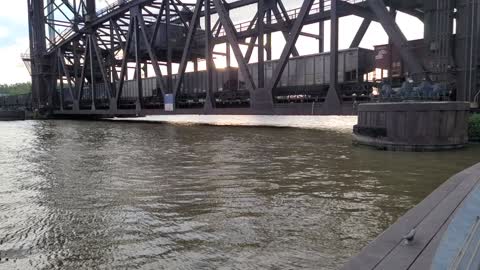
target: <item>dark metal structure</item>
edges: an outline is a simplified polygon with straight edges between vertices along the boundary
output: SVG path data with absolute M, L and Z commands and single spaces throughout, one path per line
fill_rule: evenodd
M 448 83 L 456 93 L 456 100 L 477 103 L 480 93 L 480 0 L 296 0 L 297 8 L 289 11 L 282 0 L 120 0 L 98 10 L 96 0 L 28 0 L 31 66 L 33 88 L 32 99 L 33 109 L 46 113 L 60 115 L 133 115 L 175 113 L 262 114 L 353 114 L 353 103 L 367 98 L 373 85 L 366 78 L 375 67 L 370 64 L 376 58 L 372 51 L 369 61 L 362 59 L 352 60 L 363 65 L 355 71 L 355 86 L 339 81 L 339 76 L 353 76 L 342 72 L 349 63 L 344 63 L 338 48 L 339 18 L 351 15 L 361 16 L 364 20 L 351 44 L 351 48 L 357 48 L 373 20 L 380 22 L 390 38 L 390 48 L 398 49 L 409 76 L 417 81 L 427 79 L 437 83 Z M 305 60 L 305 66 L 298 68 L 294 59 L 299 56 L 297 40 L 302 35 L 318 41 L 319 53 L 324 53 L 324 21 L 331 21 L 330 53 L 322 63 L 323 76 L 329 79 L 308 84 L 285 87 L 281 87 L 281 78 L 295 66 L 294 79 L 299 69 L 309 70 L 319 64 L 313 60 Z M 395 21 L 395 11 L 408 13 L 421 19 L 425 24 L 424 55 L 417 55 Z M 285 44 L 279 59 L 272 59 L 272 40 L 272 33 L 283 33 Z M 241 13 L 250 15 L 251 21 L 239 23 L 231 18 Z M 318 34 L 307 33 L 302 30 L 305 25 L 318 25 Z M 224 58 L 227 68 L 216 68 L 214 58 Z M 252 54 L 256 50 L 258 58 L 252 69 Z M 232 57 L 239 67 L 232 67 Z

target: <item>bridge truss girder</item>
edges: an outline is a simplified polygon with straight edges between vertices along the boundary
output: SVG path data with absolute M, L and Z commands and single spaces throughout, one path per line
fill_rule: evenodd
M 220 44 L 226 44 L 225 56 L 229 67 L 232 51 L 246 84 L 252 100 L 251 108 L 273 106 L 272 93 L 290 56 L 297 55 L 296 41 L 300 35 L 320 40 L 319 52 L 323 52 L 324 32 L 323 22 L 329 20 L 351 15 L 363 17 L 364 21 L 351 45 L 358 46 L 372 20 L 381 22 L 389 36 L 402 53 L 402 58 L 418 76 L 428 76 L 420 61 L 412 56 L 405 39 L 394 20 L 389 17 L 385 6 L 394 1 L 369 0 L 363 3 L 355 4 L 340 0 L 316 1 L 318 12 L 311 11 L 314 0 L 304 0 L 298 13 L 291 19 L 282 0 L 239 0 L 228 3 L 224 0 L 198 0 L 193 3 L 177 0 L 138 0 L 128 1 L 99 13 L 95 11 L 95 0 L 46 0 L 46 8 L 29 0 L 29 5 L 34 96 L 38 96 L 37 108 L 53 108 L 53 96 L 57 88 L 61 89 L 58 113 L 73 114 L 141 114 L 145 109 L 142 99 L 142 75 L 146 78 L 148 67 L 153 67 L 156 80 L 158 99 L 162 100 L 166 94 L 178 95 L 188 62 L 193 62 L 196 70 L 198 59 L 205 59 L 208 78 L 215 72 L 214 47 Z M 331 83 L 327 102 L 332 102 L 331 111 L 339 105 L 337 92 L 338 25 L 334 22 L 331 33 Z M 281 32 L 287 41 L 271 81 L 265 82 L 263 73 L 265 61 L 272 59 L 272 33 Z M 125 82 L 133 74 L 138 92 L 135 109 L 123 111 L 119 106 Z M 235 9 L 256 5 L 257 12 L 246 28 L 237 30 L 228 14 Z M 170 30 L 174 26 L 187 38 L 183 50 L 176 56 Z M 107 84 L 108 104 L 96 105 L 95 84 Z M 255 49 L 258 53 L 258 83 L 254 82 L 247 66 Z M 208 79 L 206 110 L 214 108 L 212 79 Z M 90 89 L 91 105 L 83 109 L 80 100 L 87 85 Z M 160 54 L 153 45 L 160 34 L 167 40 L 165 50 Z M 398 9 L 423 19 L 424 15 L 419 8 L 411 9 L 399 5 Z M 319 24 L 319 35 L 302 32 L 303 25 Z M 64 101 L 65 92 L 73 99 L 72 107 L 68 109 Z M 174 63 L 178 64 L 180 70 L 173 72 Z M 142 56 L 141 49 L 146 50 L 148 57 Z M 166 74 L 162 74 L 161 66 L 166 66 Z M 241 49 L 242 44 L 247 46 L 245 54 Z M 181 79 L 173 83 L 174 74 Z M 56 17 L 51 14 L 62 14 L 65 18 Z M 201 52 L 194 49 L 200 44 Z M 66 29 L 59 32 L 58 27 Z M 154 29 L 152 34 L 147 28 Z M 46 24 L 41 23 L 40 16 Z

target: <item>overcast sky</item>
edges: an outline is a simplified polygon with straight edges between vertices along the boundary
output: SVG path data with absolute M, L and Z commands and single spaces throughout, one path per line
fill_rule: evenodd
M 8 8 L 4 7 L 0 9 L 0 84 L 7 84 L 30 81 L 30 76 L 25 66 L 21 60 L 20 55 L 28 51 L 29 43 L 28 39 L 27 8 L 27 0 L 13 0 L 8 2 Z M 362 20 L 361 18 L 351 16 L 340 19 L 340 48 L 344 48 L 348 47 L 352 39 Z M 399 14 L 397 21 L 409 40 L 416 39 L 423 37 L 423 27 L 418 19 L 412 17 L 404 14 Z M 379 24 L 373 23 L 369 29 L 360 47 L 371 48 L 376 44 L 383 44 L 387 42 L 387 36 Z M 301 54 L 315 53 L 318 48 L 318 42 L 310 38 L 302 37 L 298 41 L 297 46 Z M 256 12 L 250 12 L 248 8 L 243 10 L 238 14 L 231 15 L 239 21 L 248 20 Z M 274 37 L 274 44 L 278 44 L 274 50 L 274 57 L 280 55 L 284 41 L 280 34 Z M 284 0 L 288 8 L 298 7 L 297 0 Z M 304 31 L 314 33 L 319 30 L 317 25 L 313 25 L 304 28 Z M 328 50 L 328 37 L 329 33 L 328 28 L 329 25 L 327 21 L 326 28 L 326 47 Z M 97 1 L 99 8 L 105 4 L 105 0 Z M 253 54 L 252 59 L 257 58 Z
M 27 0 L 15 0 L 13 1 L 8 1 L 8 5 L 4 5 L 0 10 L 0 84 L 6 83 L 25 82 L 30 80 L 28 72 L 20 58 L 20 55 L 28 50 L 29 43 L 28 38 L 28 31 L 27 22 L 28 18 L 27 9 Z

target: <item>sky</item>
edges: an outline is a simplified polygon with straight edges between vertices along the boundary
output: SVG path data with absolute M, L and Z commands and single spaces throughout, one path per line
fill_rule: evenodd
M 27 0 L 13 0 L 8 2 L 8 8 L 4 8 L 0 9 L 0 84 L 10 84 L 30 81 L 30 76 L 25 66 L 20 57 L 20 55 L 28 51 L 29 46 L 28 33 Z M 340 49 L 348 47 L 362 21 L 360 17 L 351 16 L 340 19 L 340 39 L 339 43 Z M 397 22 L 409 40 L 422 38 L 423 34 L 423 27 L 419 20 L 408 15 L 400 13 L 397 18 Z M 388 38 L 379 23 L 373 23 L 370 27 L 365 37 L 360 46 L 366 48 L 372 48 L 376 44 L 384 44 L 388 42 Z M 313 39 L 305 37 L 300 37 L 297 43 L 297 48 L 301 54 L 306 54 L 315 53 L 318 49 L 318 42 Z M 231 16 L 235 23 L 250 20 L 253 13 L 248 7 Z M 285 43 L 281 33 L 273 36 L 275 46 L 273 50 L 273 57 L 278 58 Z M 298 0 L 283 0 L 288 9 L 299 7 Z M 318 32 L 318 25 L 312 25 L 304 27 L 303 31 L 313 33 Z M 329 24 L 327 21 L 325 25 L 326 32 L 325 48 L 329 50 Z M 98 9 L 104 6 L 109 0 L 97 0 Z M 256 59 L 256 55 L 254 52 L 252 59 Z M 216 51 L 222 51 L 221 47 Z
M 8 1 L 8 5 L 3 5 L 0 9 L 0 84 L 7 84 L 30 81 L 29 74 L 25 66 L 20 57 L 21 54 L 27 52 L 29 46 L 27 21 L 28 23 L 27 4 L 27 0 L 15 0 L 13 1 Z

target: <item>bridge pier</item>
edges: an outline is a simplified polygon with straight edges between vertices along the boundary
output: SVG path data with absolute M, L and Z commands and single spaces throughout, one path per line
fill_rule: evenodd
M 431 151 L 455 149 L 464 147 L 468 142 L 468 133 L 469 103 L 461 102 L 406 102 L 404 103 L 381 103 L 361 104 L 358 110 L 359 117 L 358 124 L 354 129 L 354 142 L 357 144 L 370 146 L 380 150 L 403 151 Z
M 259 88 L 252 92 L 251 95 L 250 101 L 252 110 L 259 113 L 260 114 L 272 114 L 273 110 L 273 104 L 274 106 L 271 90 L 263 88 Z

